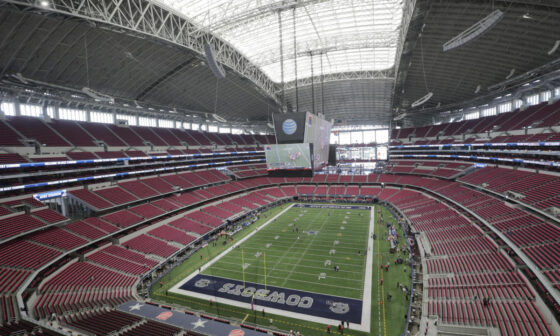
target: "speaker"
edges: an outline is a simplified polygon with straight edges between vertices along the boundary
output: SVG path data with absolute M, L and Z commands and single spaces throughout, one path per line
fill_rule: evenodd
M 217 62 L 215 58 L 214 52 L 211 47 L 207 42 L 204 46 L 204 49 L 207 62 L 208 65 L 216 77 L 222 79 L 226 77 L 226 74 L 224 70 Z

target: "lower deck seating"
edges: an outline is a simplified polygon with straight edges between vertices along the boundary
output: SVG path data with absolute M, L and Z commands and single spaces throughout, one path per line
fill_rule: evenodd
M 175 220 L 169 223 L 169 225 L 176 227 L 183 230 L 187 232 L 192 232 L 196 233 L 200 235 L 203 235 L 207 233 L 213 229 L 212 227 L 204 225 L 198 222 L 197 222 L 185 217 L 181 217 L 181 218 Z
M 23 335 L 46 336 L 56 336 L 60 335 L 59 333 L 49 330 L 43 327 L 40 327 L 24 320 L 20 320 L 16 322 L 6 323 L 0 326 L 0 335 Z
M 100 218 L 106 221 L 117 225 L 124 228 L 135 224 L 141 222 L 143 218 L 127 210 L 121 210 L 104 216 Z
M 148 254 L 152 254 L 157 255 L 163 257 L 168 257 L 179 249 L 166 243 L 158 239 L 157 239 L 144 234 L 130 240 L 126 241 L 123 245 L 132 249 Z
M 103 312 L 89 313 L 81 313 L 72 318 L 68 317 L 63 317 L 63 323 L 95 335 L 101 335 L 116 334 L 122 329 L 141 321 L 141 318 L 117 311 L 101 311 Z
M 167 241 L 177 242 L 181 244 L 185 245 L 195 240 L 196 238 L 187 234 L 184 232 L 171 226 L 163 225 L 159 227 L 149 231 L 148 234 L 149 234 Z

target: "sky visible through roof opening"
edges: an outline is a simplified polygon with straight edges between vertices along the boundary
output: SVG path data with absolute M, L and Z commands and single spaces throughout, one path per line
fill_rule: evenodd
M 192 22 L 226 40 L 256 65 L 274 82 L 281 82 L 281 58 L 280 53 L 279 12 L 282 20 L 282 44 L 284 63 L 284 82 L 294 81 L 296 77 L 294 54 L 297 61 L 297 78 L 305 78 L 314 75 L 327 74 L 349 72 L 385 70 L 394 66 L 399 33 L 402 20 L 403 0 L 301 0 L 297 1 L 259 0 L 157 0 L 182 14 Z M 294 53 L 294 14 L 295 24 L 296 52 Z M 294 2 L 296 9 L 292 9 Z

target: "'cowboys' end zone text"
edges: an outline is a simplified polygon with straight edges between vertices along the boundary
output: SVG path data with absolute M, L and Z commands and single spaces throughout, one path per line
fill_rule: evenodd
M 361 323 L 362 300 L 340 297 L 271 286 L 264 287 L 264 285 L 254 283 L 246 282 L 244 287 L 241 281 L 207 275 L 198 274 L 180 287 L 181 290 L 190 291 L 217 297 L 249 303 L 253 302 L 256 305 L 321 317 L 348 321 L 354 323 Z

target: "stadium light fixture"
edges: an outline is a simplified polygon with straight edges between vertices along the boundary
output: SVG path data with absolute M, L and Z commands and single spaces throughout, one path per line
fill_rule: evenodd
M 497 9 L 490 14 L 447 42 L 443 46 L 443 51 L 445 52 L 453 49 L 463 45 L 477 38 L 492 28 L 503 18 L 504 14 L 501 10 Z
M 549 50 L 548 55 L 552 55 L 560 46 L 560 40 L 556 40 L 554 45 L 553 46 L 551 50 Z
M 514 75 L 516 70 L 514 69 L 516 68 L 512 68 L 508 75 L 507 75 L 505 79 L 509 79 Z
M 107 102 L 114 102 L 114 98 L 108 95 L 103 94 L 95 91 L 87 87 L 83 87 L 81 91 L 87 95 L 92 98 L 97 99 L 100 101 Z
M 215 113 L 212 114 L 213 119 L 217 120 L 216 121 L 224 123 L 228 121 L 224 118 Z
M 425 103 L 431 99 L 433 95 L 433 92 L 429 92 L 424 96 L 412 103 L 411 106 L 413 108 L 417 107 L 424 104 Z
M 394 118 L 393 120 L 396 121 L 400 120 L 406 117 L 408 115 L 405 113 L 403 113 L 399 115 Z
M 45 0 L 41 0 L 40 2 L 39 0 L 39 4 L 42 8 L 43 7 L 47 8 L 51 6 L 50 5 L 49 1 Z

